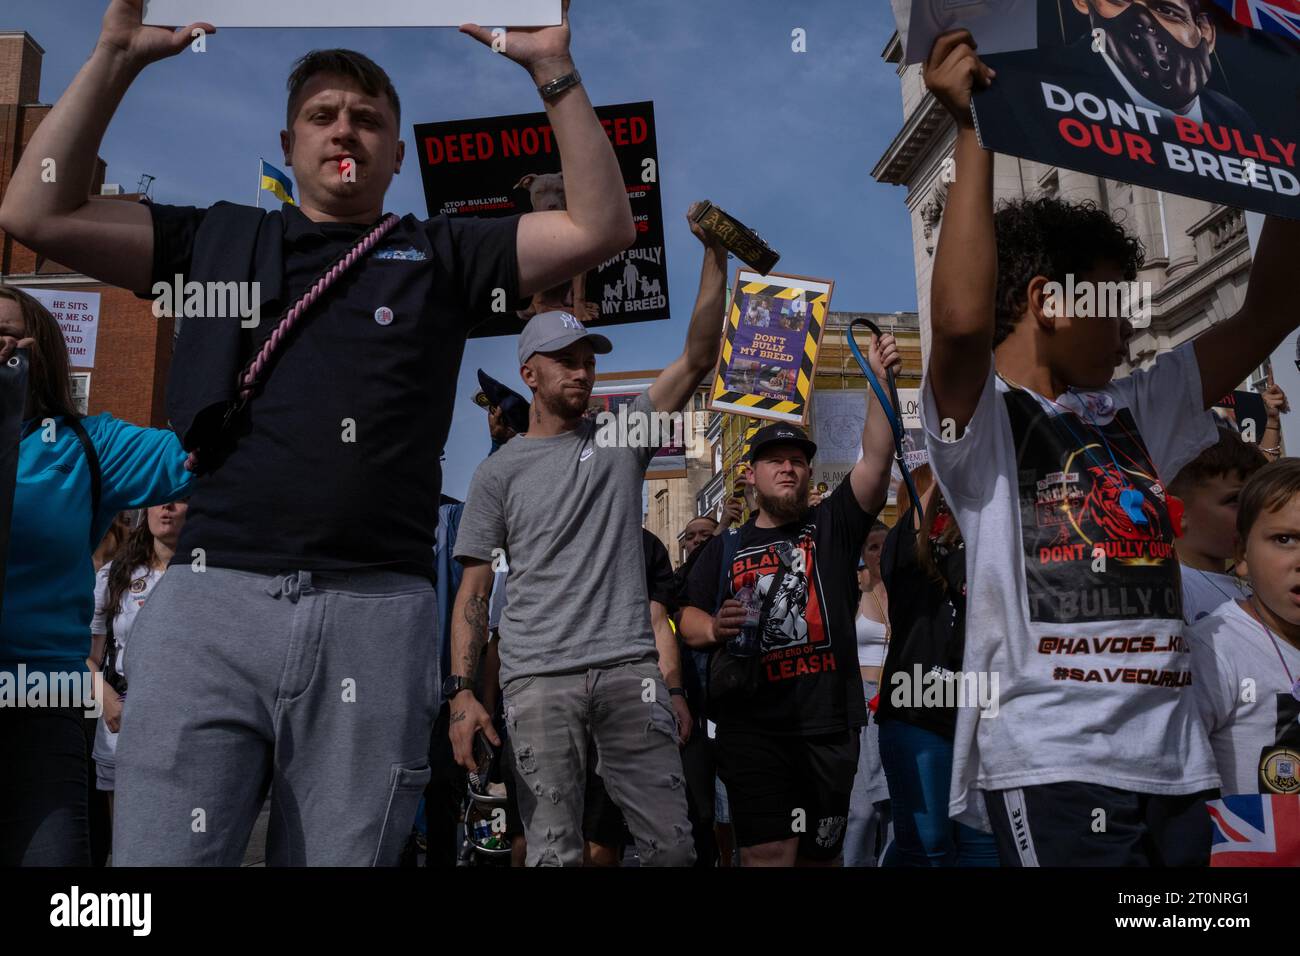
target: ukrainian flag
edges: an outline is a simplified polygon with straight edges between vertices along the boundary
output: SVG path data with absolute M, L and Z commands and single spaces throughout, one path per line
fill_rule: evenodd
M 296 205 L 293 195 L 293 184 L 287 175 L 275 167 L 268 164 L 265 160 L 261 160 L 261 183 L 260 188 L 270 192 L 283 202 Z

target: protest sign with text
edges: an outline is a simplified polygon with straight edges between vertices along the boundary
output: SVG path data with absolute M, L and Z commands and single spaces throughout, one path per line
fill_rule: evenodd
M 55 319 L 63 333 L 68 350 L 70 366 L 78 368 L 94 368 L 101 299 L 101 293 L 51 287 L 41 288 L 23 288 L 23 291 L 40 301 Z
M 576 314 L 587 325 L 610 325 L 670 318 L 653 102 L 601 106 L 595 110 L 616 152 L 632 208 L 638 238 L 633 246 L 557 290 L 550 290 L 521 312 L 518 303 L 494 302 L 494 312 L 472 331 L 471 337 L 517 335 L 532 312 L 561 307 Z M 415 142 L 430 217 L 498 217 L 565 208 L 565 192 L 558 145 L 545 112 L 416 125 Z
M 805 425 L 809 416 L 816 363 L 834 284 L 829 280 L 775 274 L 766 276 L 740 269 L 731 298 L 721 354 L 710 393 L 710 409 Z
M 1296 107 L 1300 86 L 1300 48 L 1292 41 L 1237 23 L 1211 0 L 1169 0 L 1162 4 L 1116 4 L 1099 0 L 1039 0 L 1039 42 L 1036 50 L 983 57 L 998 75 L 990 87 L 975 95 L 974 112 L 981 144 L 989 149 L 1114 180 L 1265 213 L 1300 218 L 1300 112 Z

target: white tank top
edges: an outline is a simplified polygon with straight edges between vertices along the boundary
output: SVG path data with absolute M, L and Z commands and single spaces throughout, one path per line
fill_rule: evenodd
M 887 632 L 885 624 L 871 620 L 859 612 L 855 622 L 858 659 L 859 667 L 882 667 L 885 661 L 887 642 Z

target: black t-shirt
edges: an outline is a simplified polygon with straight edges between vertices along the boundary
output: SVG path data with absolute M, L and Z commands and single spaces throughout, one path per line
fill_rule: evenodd
M 708 652 L 691 648 L 679 635 L 678 646 L 681 663 L 682 684 L 692 713 L 696 720 L 702 719 L 705 705 L 703 675 L 708 658 Z M 690 573 L 705 549 L 708 542 L 695 549 L 675 572 L 673 580 L 674 615 L 689 604 L 688 587 Z
M 647 593 L 649 601 L 656 601 L 665 606 L 670 616 L 676 609 L 675 580 L 670 558 L 667 549 L 659 538 L 648 530 L 643 528 L 643 552 L 647 578 Z
M 710 707 L 710 718 L 729 729 L 804 736 L 837 732 L 866 723 L 865 701 L 857 662 L 854 617 L 858 596 L 856 564 L 875 516 L 862 510 L 847 480 L 802 519 L 779 528 L 758 528 L 752 520 L 739 529 L 740 538 L 729 574 L 728 598 L 742 587 L 755 587 L 763 597 L 761 671 L 757 693 L 746 700 Z M 687 603 L 711 614 L 716 608 L 724 536 L 720 534 L 705 544 L 688 580 Z
M 961 670 L 964 646 L 966 554 L 960 538 L 955 548 L 931 547 L 936 566 L 948 585 L 946 589 L 918 563 L 916 536 L 907 515 L 893 526 L 885 541 L 881 559 L 882 576 L 889 596 L 888 608 L 892 637 L 885 661 L 876 716 L 880 720 L 895 718 L 952 739 L 955 731 L 956 709 L 940 706 L 912 706 L 915 700 L 923 698 L 927 674 L 955 674 Z M 892 705 L 896 692 L 901 706 Z M 920 690 L 913 691 L 920 674 Z M 895 675 L 902 675 L 907 679 L 895 681 Z
M 441 480 L 440 456 L 448 434 L 464 343 L 477 317 L 490 315 L 496 289 L 503 289 L 509 303 L 518 299 L 517 217 L 490 220 L 435 218 L 423 222 L 408 215 L 307 313 L 276 358 L 263 387 L 232 425 L 237 441 L 215 470 L 197 480 L 175 560 L 191 562 L 193 548 L 203 548 L 209 565 L 242 569 L 337 570 L 374 567 L 431 575 Z M 284 206 L 284 301 L 288 305 L 371 226 L 312 222 L 295 207 Z M 207 210 L 151 205 L 155 231 L 154 281 L 172 283 L 175 275 L 188 275 L 196 234 Z M 244 333 L 247 357 L 270 336 L 280 316 L 263 314 L 259 326 Z

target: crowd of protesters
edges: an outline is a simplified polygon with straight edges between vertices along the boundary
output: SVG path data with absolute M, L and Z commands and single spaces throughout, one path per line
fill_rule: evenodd
M 1145 251 L 1105 210 L 1053 198 L 994 205 L 992 155 L 980 147 L 970 115 L 972 90 L 997 81 L 962 30 L 940 36 L 925 66 L 925 84 L 956 123 L 955 169 L 932 273 L 931 341 L 920 408 L 929 463 L 898 487 L 891 525 L 882 521 L 894 485 L 896 408 L 868 398 L 859 460 L 837 486 L 810 499 L 816 445 L 798 425 L 770 423 L 751 437 L 741 495 L 681 528 L 682 566 L 642 526 L 642 483 L 655 447 L 644 440 L 601 441 L 590 409 L 598 359 L 615 346 L 557 304 L 557 288 L 630 245 L 636 235 L 620 169 L 569 53 L 569 25 L 514 31 L 505 52 L 537 85 L 560 147 L 568 208 L 493 220 L 383 217 L 384 194 L 402 162 L 399 97 L 384 69 L 353 50 L 313 51 L 290 76 L 285 155 L 297 174 L 302 204 L 274 211 L 125 204 L 88 196 L 97 145 L 138 71 L 186 47 L 190 35 L 141 25 L 141 0 L 110 0 L 96 51 L 32 138 L 0 205 L 0 227 L 41 254 L 144 296 L 158 278 L 261 282 L 274 324 L 184 323 L 174 358 L 167 430 L 77 413 L 59 325 L 33 297 L 0 286 L 0 362 L 22 352 L 28 364 L 0 632 L 0 680 L 74 675 L 90 689 L 84 700 L 0 707 L 0 865 L 239 865 L 264 807 L 271 865 L 392 865 L 403 859 L 418 824 L 431 867 L 480 858 L 523 865 L 764 866 L 1207 865 L 1213 800 L 1224 794 L 1295 794 L 1300 740 L 1300 460 L 1277 457 L 1285 395 L 1269 381 L 1269 446 L 1257 449 L 1207 411 L 1258 368 L 1294 326 L 1289 287 L 1300 223 L 1266 221 L 1241 312 L 1123 378 L 1131 329 L 1125 317 L 1082 318 L 1047 307 L 1049 281 L 1133 281 Z M 523 395 L 480 372 L 492 446 L 461 503 L 441 495 L 440 451 L 447 440 L 464 340 L 500 292 L 528 319 L 516 344 Z M 728 251 L 693 220 L 687 222 L 702 247 L 701 283 L 680 353 L 628 407 L 629 417 L 679 412 L 719 362 Z M 902 368 L 897 342 L 877 335 L 866 360 L 879 381 Z M 40 156 L 59 163 L 57 183 L 42 182 Z

